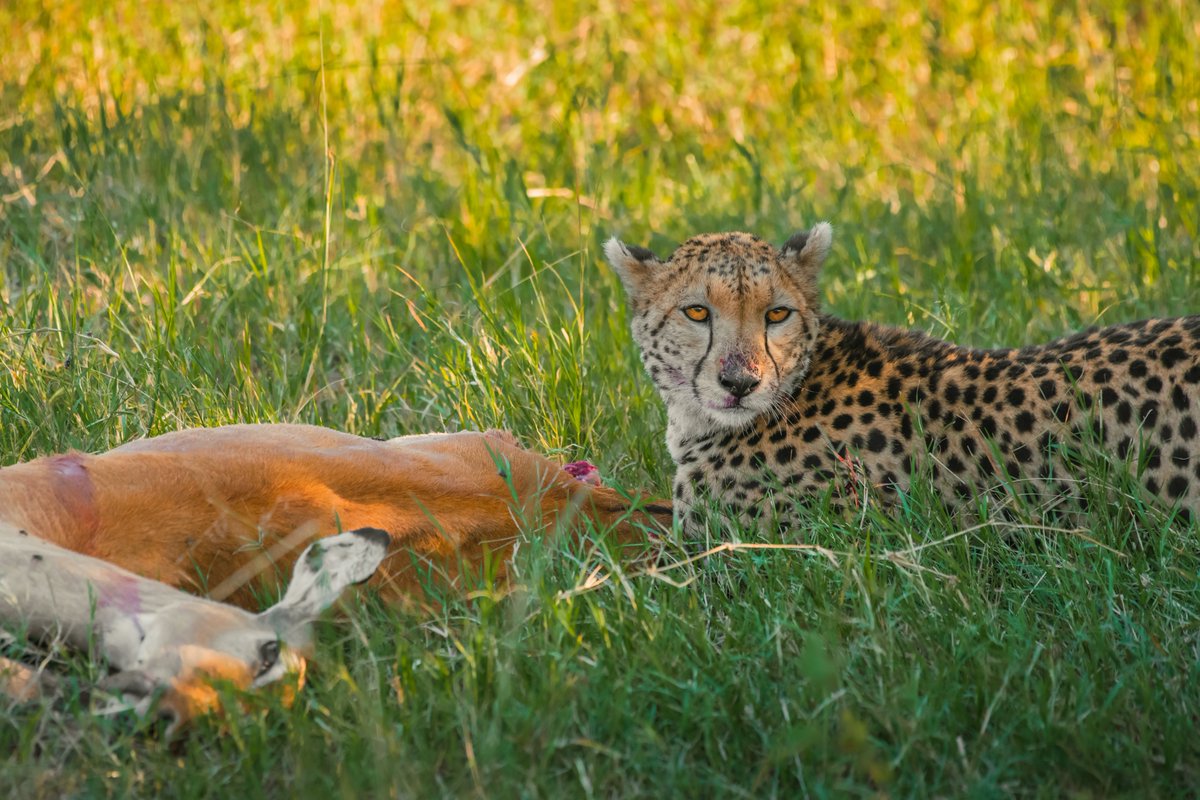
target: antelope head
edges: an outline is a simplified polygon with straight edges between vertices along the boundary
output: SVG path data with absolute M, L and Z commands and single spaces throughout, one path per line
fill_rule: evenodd
M 114 671 L 101 686 L 121 699 L 118 708 L 130 708 L 143 715 L 153 709 L 170 720 L 170 732 L 197 715 L 219 709 L 221 698 L 213 682 L 222 682 L 243 690 L 282 682 L 293 691 L 303 684 L 305 660 L 311 645 L 311 623 L 350 585 L 368 580 L 385 556 L 391 539 L 381 530 L 366 528 L 316 540 L 298 557 L 291 582 L 281 602 L 258 614 L 183 592 L 26 534 L 17 536 L 0 526 L 0 621 L 22 625 L 31 636 L 60 636 L 70 645 L 84 650 L 92 642 Z

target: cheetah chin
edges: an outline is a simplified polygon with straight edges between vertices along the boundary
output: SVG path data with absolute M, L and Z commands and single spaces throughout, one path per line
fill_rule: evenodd
M 824 497 L 837 509 L 859 505 L 868 497 L 887 504 L 907 493 L 916 474 L 925 474 L 950 508 L 965 508 L 979 493 L 998 493 L 1035 502 L 1037 508 L 1077 508 L 1088 500 L 1080 480 L 1092 455 L 1122 462 L 1147 494 L 1190 514 L 1200 509 L 1200 316 L 1144 321 L 1091 330 L 1045 344 L 1015 349 L 971 350 L 919 332 L 839 319 L 820 311 L 817 277 L 832 243 L 832 228 L 823 222 L 776 248 L 749 233 L 704 234 L 687 240 L 665 262 L 647 250 L 610 239 L 604 253 L 625 287 L 643 363 L 668 410 L 667 445 L 676 464 L 674 494 L 687 530 L 698 533 L 707 518 L 701 510 L 716 507 L 744 521 L 795 525 L 800 505 Z

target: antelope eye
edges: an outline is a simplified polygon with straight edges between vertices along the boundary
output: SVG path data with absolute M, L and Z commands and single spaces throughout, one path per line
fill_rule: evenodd
M 777 307 L 767 311 L 766 316 L 767 323 L 773 324 L 780 323 L 787 319 L 792 313 L 792 309 L 785 307 Z
M 261 677 L 274 667 L 278 660 L 280 653 L 280 643 L 278 639 L 264 641 L 259 648 L 259 665 L 256 677 Z
M 710 313 L 707 307 L 700 305 L 694 305 L 683 308 L 683 312 L 690 320 L 697 322 L 705 322 L 709 317 Z

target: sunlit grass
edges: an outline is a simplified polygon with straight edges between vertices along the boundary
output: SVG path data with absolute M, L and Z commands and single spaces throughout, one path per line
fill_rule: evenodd
M 310 421 L 366 435 L 506 426 L 539 450 L 593 460 L 619 485 L 666 492 L 672 469 L 662 441 L 664 415 L 638 364 L 617 283 L 597 255 L 612 233 L 662 253 L 697 231 L 746 228 L 781 242 L 794 230 L 828 218 L 838 231 L 822 293 L 837 314 L 918 326 L 973 345 L 1023 344 L 1095 323 L 1200 311 L 1200 14 L 1194 4 L 1019 2 L 869 3 L 841 9 L 738 3 L 607 3 L 591 10 L 552 4 L 263 2 L 201 4 L 13 0 L 0 13 L 0 463 L 70 448 L 97 449 L 181 427 L 243 421 Z M 523 544 L 512 594 L 453 601 L 429 615 L 383 608 L 368 597 L 324 633 L 320 669 L 295 708 L 203 724 L 178 748 L 67 707 L 0 710 L 0 789 L 15 795 L 468 795 L 501 796 L 1181 794 L 1199 781 L 1198 532 L 1132 496 L 1094 507 L 1082 530 L 1060 531 L 1032 516 L 964 533 L 920 490 L 899 513 L 846 521 L 817 511 L 802 538 L 837 557 L 784 550 L 722 552 L 659 578 L 635 573 L 574 594 L 600 562 L 565 547 Z M 1088 477 L 1097 485 L 1123 484 L 1099 463 Z

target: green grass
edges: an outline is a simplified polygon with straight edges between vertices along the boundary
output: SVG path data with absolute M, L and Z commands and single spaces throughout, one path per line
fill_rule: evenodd
M 747 228 L 778 241 L 819 219 L 833 220 L 838 235 L 822 286 L 828 306 L 841 315 L 918 326 L 975 346 L 1032 342 L 1095 323 L 1200 311 L 1200 11 L 1194 3 L 936 2 L 897 0 L 840 11 L 749 3 L 568 5 L 484 3 L 211 2 L 198 12 L 163 0 L 9 0 L 0 14 L 0 463 L 73 448 L 93 450 L 186 426 L 246 421 L 309 421 L 369 436 L 499 425 L 544 451 L 593 459 L 618 485 L 667 492 L 672 468 L 663 444 L 664 414 L 636 359 L 617 282 L 600 261 L 599 244 L 613 232 L 663 253 L 695 231 Z M 836 796 L 1179 795 L 1200 786 L 1200 531 L 1134 499 L 1094 508 L 1081 534 L 997 524 L 965 534 L 919 492 L 900 513 L 847 521 L 818 513 L 796 538 L 836 552 L 744 551 L 716 555 L 677 572 L 683 586 L 636 575 L 569 598 L 596 558 L 534 541 L 521 549 L 513 594 L 453 601 L 431 618 L 384 608 L 367 596 L 323 630 L 319 670 L 294 708 L 200 724 L 185 744 L 162 743 L 124 720 L 96 719 L 72 705 L 0 707 L 0 796 Z M 73 660 L 67 672 L 85 682 L 89 668 Z M 1095 483 L 1121 483 L 1096 466 Z

